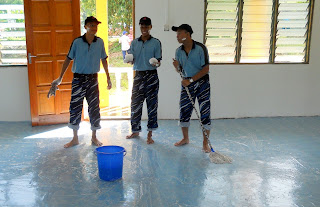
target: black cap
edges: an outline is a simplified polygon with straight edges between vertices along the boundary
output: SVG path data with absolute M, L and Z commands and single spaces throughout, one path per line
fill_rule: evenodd
M 85 21 L 85 25 L 90 22 L 95 22 L 99 24 L 102 23 L 95 18 L 96 17 L 91 16 L 89 17 L 87 17 Z
M 142 17 L 139 22 L 139 25 L 148 25 L 146 26 L 151 25 L 151 19 L 148 17 Z
M 190 25 L 186 24 L 183 24 L 178 27 L 172 26 L 172 30 L 175 31 L 180 30 L 184 30 L 190 33 L 190 36 L 193 32 L 193 31 Z

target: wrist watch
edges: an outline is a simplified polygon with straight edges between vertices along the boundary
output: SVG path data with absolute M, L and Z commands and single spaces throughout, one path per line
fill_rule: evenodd
M 189 80 L 190 83 L 194 82 L 194 81 L 191 77 Z

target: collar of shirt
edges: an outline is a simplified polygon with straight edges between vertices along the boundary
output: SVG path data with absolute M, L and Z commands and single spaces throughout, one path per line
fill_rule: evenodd
M 89 44 L 86 39 L 85 34 L 86 36 L 86 32 L 82 37 L 82 40 L 87 43 Z M 93 42 L 96 42 L 97 41 L 97 37 L 95 35 L 94 38 Z
M 193 40 L 192 49 L 196 48 L 195 47 L 195 43 L 193 39 L 192 42 Z M 185 50 L 184 45 L 182 45 L 181 48 L 181 50 Z
M 193 46 L 188 55 L 181 44 L 180 48 L 176 51 L 176 58 L 179 62 L 181 66 L 183 69 L 183 76 L 186 77 L 192 77 L 202 70 L 203 67 L 207 64 L 208 64 L 208 61 L 206 61 L 207 51 L 203 45 L 203 44 L 193 41 Z
M 142 38 L 142 34 L 138 39 L 138 41 L 143 41 Z M 150 35 L 148 39 L 146 40 L 151 40 L 149 39 L 154 38 Z

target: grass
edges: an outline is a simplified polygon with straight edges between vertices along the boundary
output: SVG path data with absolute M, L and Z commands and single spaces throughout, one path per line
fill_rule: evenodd
M 122 52 L 117 52 L 119 53 L 113 53 L 109 54 L 108 60 L 109 66 L 114 67 L 129 67 L 132 65 L 123 62 Z
M 121 44 L 118 41 L 118 39 L 116 39 L 112 41 L 109 41 L 109 55 L 108 60 L 109 66 L 114 67 L 130 67 L 130 65 L 126 63 L 123 62 L 122 52 L 121 48 Z

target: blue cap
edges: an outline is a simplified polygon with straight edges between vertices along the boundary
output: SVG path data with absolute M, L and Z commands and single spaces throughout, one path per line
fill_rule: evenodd
M 128 31 L 123 31 L 123 35 L 125 35 L 127 32 Z

